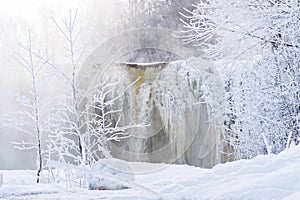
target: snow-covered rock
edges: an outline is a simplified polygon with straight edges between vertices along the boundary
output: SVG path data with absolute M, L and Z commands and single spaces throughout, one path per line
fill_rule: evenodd
M 125 182 L 130 182 L 128 183 L 134 182 L 135 178 L 133 173 L 129 165 L 124 161 L 117 159 L 112 158 L 110 159 L 104 159 L 99 161 L 92 166 L 88 178 L 89 189 L 92 190 L 112 190 L 125 189 L 129 188 L 127 183 Z

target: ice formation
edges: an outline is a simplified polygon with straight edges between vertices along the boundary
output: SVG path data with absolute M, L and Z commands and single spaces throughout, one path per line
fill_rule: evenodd
M 119 141 L 111 141 L 108 143 L 110 151 L 113 157 L 131 161 L 161 162 L 170 163 L 187 164 L 209 168 L 227 158 L 219 152 L 226 152 L 227 147 L 223 140 L 220 126 L 222 122 L 223 102 L 222 85 L 217 74 L 211 63 L 201 60 L 178 60 L 167 63 L 149 63 L 145 64 L 121 63 L 115 63 L 110 65 L 103 74 L 104 78 L 109 78 L 110 82 L 117 83 L 113 90 L 111 98 L 118 97 L 113 106 L 116 110 L 121 109 L 121 124 L 131 124 L 142 123 L 150 125 L 145 127 L 131 128 L 129 131 L 130 137 Z M 89 76 L 94 76 L 94 81 L 88 85 L 96 85 L 99 80 L 94 73 Z M 115 121 L 120 118 L 120 113 L 114 115 L 110 120 Z M 135 81 L 137 82 L 128 89 L 126 87 Z M 101 65 L 97 65 L 98 69 L 101 69 Z

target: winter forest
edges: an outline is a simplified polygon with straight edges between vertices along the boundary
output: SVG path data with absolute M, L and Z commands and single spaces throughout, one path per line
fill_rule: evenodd
M 0 58 L 1 64 L 0 89 L 0 198 L 9 199 L 183 199 L 300 199 L 300 149 L 298 145 L 300 141 L 300 0 L 97 0 L 29 1 L 13 0 L 8 2 L 0 2 Z

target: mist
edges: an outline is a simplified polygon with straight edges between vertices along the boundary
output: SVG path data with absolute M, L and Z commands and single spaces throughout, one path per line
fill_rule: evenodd
M 0 6 L 0 60 L 1 64 L 0 83 L 0 113 L 13 112 L 23 109 L 21 105 L 17 103 L 15 94 L 28 94 L 31 88 L 29 76 L 26 72 L 13 57 L 13 53 L 21 53 L 19 44 L 26 44 L 29 28 L 31 32 L 33 47 L 42 51 L 46 49 L 49 51 L 56 63 L 67 65 L 69 61 L 65 58 L 63 45 L 64 43 L 63 38 L 51 20 L 51 16 L 57 20 L 68 16 L 69 10 L 75 11 L 78 8 L 78 28 L 82 27 L 80 40 L 80 44 L 90 43 L 85 56 L 89 55 L 90 52 L 107 38 L 117 33 L 117 28 L 114 24 L 120 16 L 124 1 L 96 0 L 73 0 L 61 1 L 57 0 L 51 1 L 36 1 L 32 0 L 28 1 L 16 0 L 11 1 L 1 1 Z M 0 128 L 0 169 L 33 169 L 35 166 L 35 154 L 34 150 L 28 151 L 21 151 L 13 147 L 12 142 L 29 139 L 27 136 L 13 129 Z M 47 87 L 44 93 L 45 98 L 55 95 L 57 92 L 55 86 Z

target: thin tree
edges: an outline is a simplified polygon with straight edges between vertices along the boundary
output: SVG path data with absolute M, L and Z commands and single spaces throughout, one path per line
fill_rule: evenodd
M 23 150 L 29 150 L 33 149 L 36 150 L 37 156 L 36 163 L 37 161 L 37 183 L 39 183 L 41 174 L 43 167 L 43 152 L 42 137 L 44 133 L 45 129 L 45 121 L 42 120 L 43 109 L 44 105 L 41 101 L 42 93 L 38 86 L 38 78 L 41 71 L 45 64 L 43 61 L 48 53 L 43 54 L 40 59 L 35 59 L 33 52 L 31 34 L 30 29 L 28 32 L 28 45 L 20 45 L 21 49 L 25 50 L 28 55 L 24 56 L 16 52 L 13 56 L 15 59 L 26 72 L 30 74 L 31 84 L 30 95 L 24 95 L 18 94 L 16 99 L 23 107 L 24 111 L 20 111 L 15 113 L 9 113 L 2 115 L 2 126 L 7 127 L 13 128 L 28 135 L 32 136 L 36 140 L 34 142 L 30 142 L 22 140 L 21 142 L 14 142 L 16 148 Z
M 77 8 L 74 15 L 72 15 L 71 9 L 69 12 L 69 17 L 68 21 L 67 19 L 62 20 L 62 25 L 59 25 L 56 20 L 52 18 L 53 22 L 63 35 L 67 42 L 67 47 L 68 55 L 65 56 L 70 60 L 72 69 L 71 73 L 71 77 L 66 75 L 64 75 L 68 84 L 71 89 L 72 102 L 70 110 L 73 116 L 74 124 L 74 130 L 78 138 L 78 144 L 79 152 L 82 158 L 86 157 L 85 156 L 84 150 L 82 146 L 82 140 L 80 134 L 80 114 L 78 109 L 80 102 L 78 95 L 78 92 L 76 88 L 77 83 L 76 81 L 76 77 L 79 66 L 79 63 L 81 58 L 85 51 L 85 48 L 80 51 L 75 47 L 77 41 L 81 31 L 75 32 L 75 25 L 77 14 L 78 9 Z M 78 51 L 79 51 L 78 57 L 76 57 L 76 56 Z
M 62 35 L 66 42 L 65 48 L 66 50 L 66 56 L 71 66 L 71 73 L 66 72 L 62 66 L 54 62 L 49 58 L 44 58 L 38 53 L 34 53 L 34 56 L 42 60 L 46 64 L 50 66 L 54 71 L 62 87 L 64 93 L 59 101 L 54 108 L 52 121 L 49 128 L 51 131 L 50 138 L 59 133 L 63 133 L 64 135 L 56 145 L 61 145 L 61 150 L 64 149 L 64 152 L 69 155 L 69 158 L 74 162 L 84 165 L 86 156 L 85 148 L 83 144 L 83 140 L 80 132 L 83 126 L 81 122 L 83 113 L 78 109 L 85 97 L 84 95 L 85 91 L 80 91 L 77 87 L 77 75 L 80 65 L 80 61 L 88 45 L 86 43 L 82 48 L 78 48 L 77 45 L 80 35 L 81 29 L 78 30 L 76 26 L 77 14 L 78 10 L 77 8 L 74 14 L 69 9 L 69 16 L 61 21 L 60 23 L 52 17 L 52 21 Z M 48 150 L 51 152 L 56 151 L 55 148 Z M 74 153 L 69 153 L 71 148 Z

